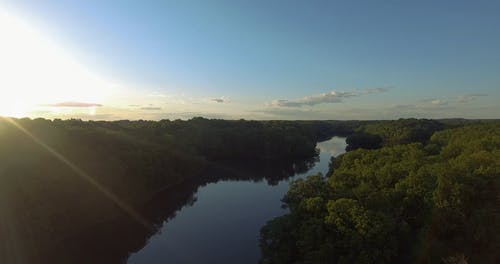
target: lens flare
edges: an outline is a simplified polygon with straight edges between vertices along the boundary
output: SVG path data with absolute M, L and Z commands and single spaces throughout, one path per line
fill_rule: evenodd
M 5 12 L 0 9 L 0 115 L 18 117 L 27 116 L 38 107 L 45 104 L 51 104 L 69 101 L 76 102 L 101 103 L 110 96 L 117 86 L 100 78 L 78 63 L 62 49 L 33 27 L 22 20 Z

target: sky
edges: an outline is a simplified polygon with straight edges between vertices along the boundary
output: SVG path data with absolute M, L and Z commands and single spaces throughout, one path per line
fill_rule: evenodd
M 196 116 L 230 119 L 392 119 L 413 117 L 420 118 L 500 118 L 500 1 L 355 1 L 277 1 L 204 1 L 106 1 L 0 0 L 0 115 L 20 117 L 75 118 L 105 120 L 128 119 L 186 119 Z

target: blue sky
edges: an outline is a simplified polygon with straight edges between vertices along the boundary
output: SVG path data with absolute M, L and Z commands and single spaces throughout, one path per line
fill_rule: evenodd
M 226 118 L 273 119 L 387 119 L 403 117 L 443 118 L 448 117 L 499 118 L 500 108 L 500 2 L 496 1 L 49 1 L 0 1 L 1 10 L 25 22 L 64 51 L 67 57 L 113 85 L 113 92 L 90 102 L 91 96 L 82 96 L 82 91 L 73 91 L 80 96 L 72 97 L 72 89 L 86 90 L 81 86 L 74 88 L 67 86 L 66 98 L 73 102 L 85 101 L 80 108 L 74 110 L 75 103 L 54 111 L 63 102 L 48 102 L 43 109 L 33 109 L 29 115 L 75 117 L 102 119 L 129 118 L 133 119 L 188 118 L 195 115 Z M 96 93 L 95 89 L 89 88 L 90 93 Z

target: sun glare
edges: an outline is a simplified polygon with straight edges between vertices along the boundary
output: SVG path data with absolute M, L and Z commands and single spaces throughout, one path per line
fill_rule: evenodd
M 52 104 L 69 101 L 93 103 L 101 103 L 112 92 L 113 84 L 98 78 L 72 59 L 67 53 L 34 28 L 19 18 L 0 10 L 0 115 L 17 117 L 30 116 L 30 113 L 40 107 Z

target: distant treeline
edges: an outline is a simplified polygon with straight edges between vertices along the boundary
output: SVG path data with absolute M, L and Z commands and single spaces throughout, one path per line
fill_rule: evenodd
M 436 132 L 445 129 L 460 127 L 469 124 L 486 123 L 495 122 L 495 120 L 477 120 L 455 119 L 442 119 L 438 120 L 426 119 L 417 119 L 412 118 L 408 119 L 391 120 L 375 121 L 363 121 L 361 122 L 347 134 L 347 151 L 354 150 L 359 148 L 370 149 L 376 149 L 385 146 L 393 146 L 401 144 L 407 144 L 417 142 L 424 144 L 428 142 L 431 136 Z
M 262 263 L 500 263 L 500 147 L 500 121 L 480 121 L 448 120 L 442 121 L 409 119 L 411 120 L 382 121 L 361 126 L 348 139 L 351 149 L 358 149 L 346 153 L 332 160 L 331 174 L 310 176 L 307 180 L 299 180 L 292 183 L 283 201 L 290 210 L 289 214 L 270 221 L 261 230 Z
M 349 123 L 273 121 L 215 120 L 196 118 L 190 120 L 134 121 L 125 120 L 109 122 L 99 121 L 27 119 L 5 119 L 0 119 L 0 262 L 31 263 L 35 259 L 52 254 L 51 246 L 118 215 L 145 202 L 158 191 L 204 176 L 203 171 L 208 167 L 217 167 L 216 163 L 235 162 L 250 163 L 257 168 L 266 166 L 271 161 L 285 164 L 284 171 L 299 169 L 291 166 L 289 161 L 310 159 L 317 155 L 316 142 L 338 134 L 348 134 L 354 127 Z M 276 180 L 287 175 L 275 175 Z M 269 181 L 275 181 L 272 176 Z

